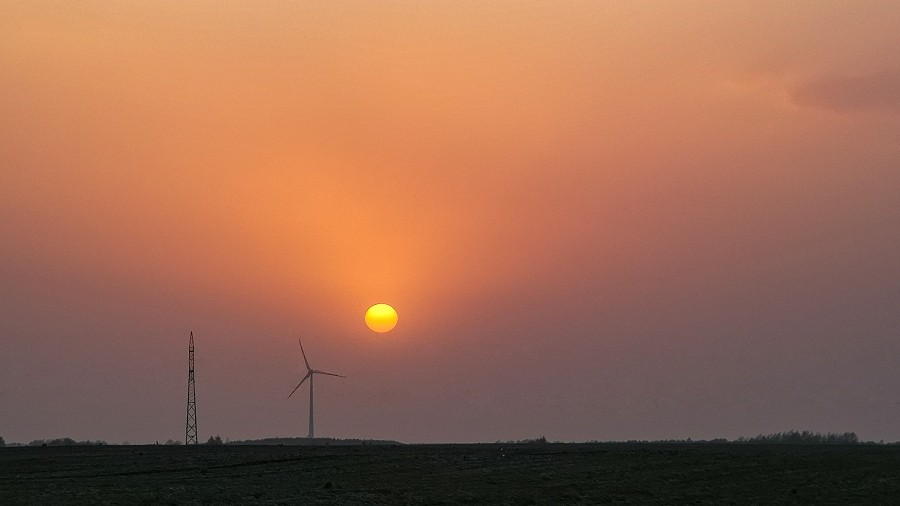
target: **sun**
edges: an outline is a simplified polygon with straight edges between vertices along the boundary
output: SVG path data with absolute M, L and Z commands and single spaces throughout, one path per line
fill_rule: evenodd
M 365 314 L 365 321 L 367 326 L 373 331 L 378 333 L 382 333 L 390 331 L 396 326 L 398 318 L 397 313 L 393 307 L 387 304 L 380 303 L 369 307 Z

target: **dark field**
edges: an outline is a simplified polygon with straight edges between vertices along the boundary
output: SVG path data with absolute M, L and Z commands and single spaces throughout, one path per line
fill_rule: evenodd
M 132 446 L 0 448 L 0 504 L 210 504 L 233 503 L 287 504 L 589 504 L 619 502 L 648 503 L 822 503 L 845 504 L 900 503 L 900 446 L 835 446 L 656 444 L 546 444 L 524 445 L 485 444 L 476 445 L 332 446 L 309 447 L 287 446 Z

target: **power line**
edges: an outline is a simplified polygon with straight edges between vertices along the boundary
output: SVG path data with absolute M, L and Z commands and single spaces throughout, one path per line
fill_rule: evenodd
M 185 445 L 193 444 L 198 444 L 198 432 L 197 427 L 196 404 L 195 382 L 194 363 L 194 340 L 192 331 L 190 332 L 189 351 L 188 386 Z

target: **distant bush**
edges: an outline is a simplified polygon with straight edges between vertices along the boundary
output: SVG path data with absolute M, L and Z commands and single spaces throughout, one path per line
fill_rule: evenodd
M 218 435 L 214 436 L 211 436 L 207 442 L 206 443 L 206 444 L 211 445 L 220 445 L 224 444 L 222 438 Z
M 183 443 L 182 441 L 178 440 L 169 439 L 164 443 L 167 445 L 182 445 Z
M 6 446 L 5 441 L 1 436 L 0 438 L 0 447 L 4 447 Z
M 31 441 L 28 446 L 73 446 L 76 444 L 75 440 L 68 438 L 60 438 L 48 440 L 39 439 Z

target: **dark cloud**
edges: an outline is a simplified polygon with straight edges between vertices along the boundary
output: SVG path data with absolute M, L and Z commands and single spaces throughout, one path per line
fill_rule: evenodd
M 867 111 L 900 112 L 900 71 L 891 71 L 863 76 L 831 76 L 810 81 L 796 88 L 792 96 L 794 103 L 802 106 L 829 109 L 842 112 L 853 111 Z

